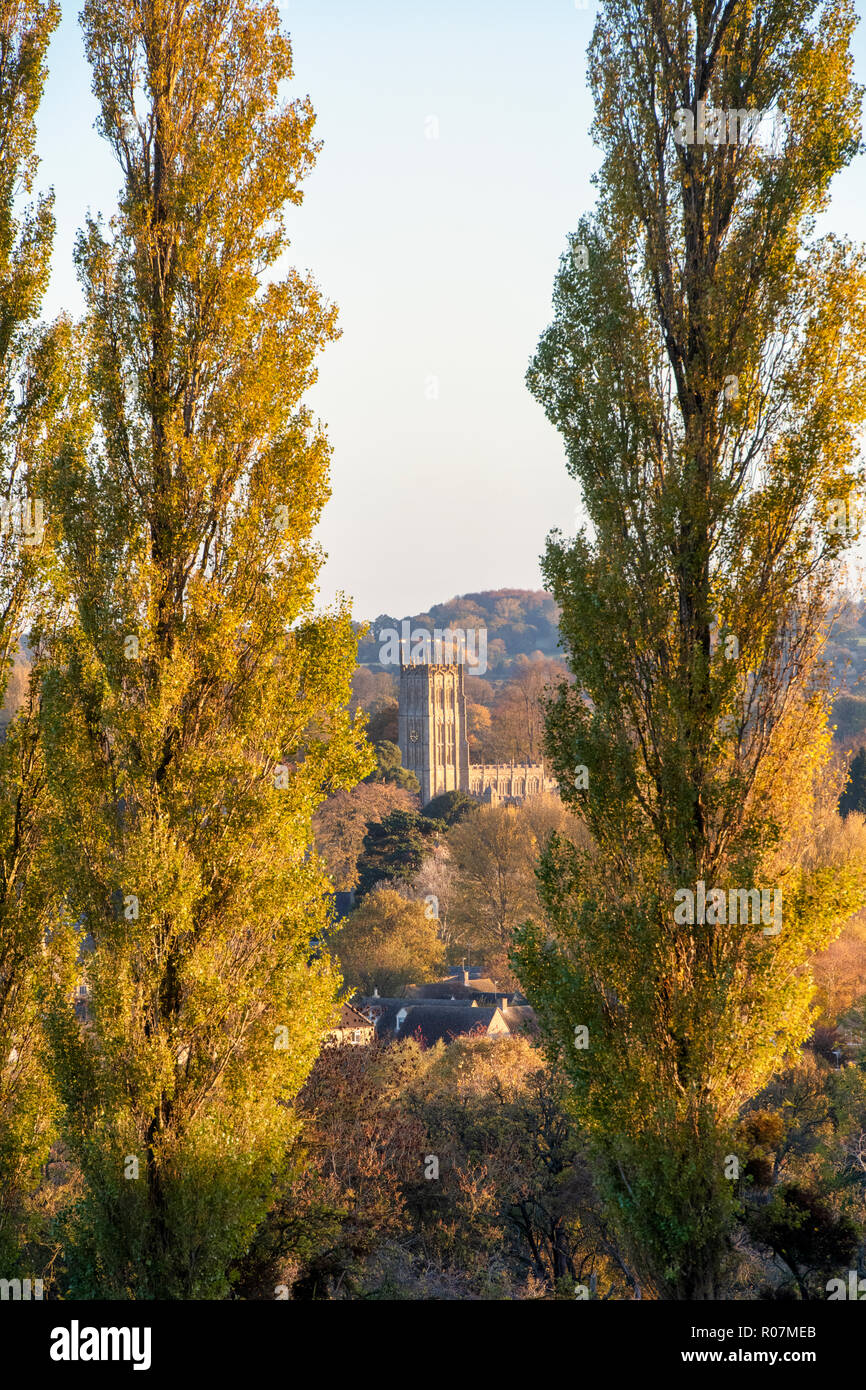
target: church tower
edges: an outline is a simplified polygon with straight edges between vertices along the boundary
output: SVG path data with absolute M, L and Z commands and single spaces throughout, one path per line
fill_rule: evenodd
M 401 664 L 398 727 L 398 740 L 403 767 L 415 773 L 419 781 L 422 807 L 440 793 L 455 790 L 469 792 L 469 749 L 463 664 L 425 664 Z

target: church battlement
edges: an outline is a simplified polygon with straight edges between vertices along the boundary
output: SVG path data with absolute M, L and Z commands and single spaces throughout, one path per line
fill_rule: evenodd
M 519 772 L 530 771 L 534 772 L 543 771 L 544 763 L 515 762 L 513 760 L 509 763 L 472 764 L 472 770 L 474 774 L 502 773 L 514 771 Z
M 450 663 L 446 662 L 438 663 L 431 663 L 421 660 L 411 660 L 400 663 L 400 670 L 416 670 L 429 668 L 438 673 L 449 673 L 456 674 L 465 670 L 463 663 Z

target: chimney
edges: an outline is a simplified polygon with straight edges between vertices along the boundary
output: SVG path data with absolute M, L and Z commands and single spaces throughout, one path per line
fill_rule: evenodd
M 507 996 L 500 996 L 499 1001 L 499 1008 L 504 1011 L 508 1006 L 508 1000 Z
M 469 970 L 464 967 L 462 971 L 462 982 L 464 987 L 468 987 L 470 982 Z

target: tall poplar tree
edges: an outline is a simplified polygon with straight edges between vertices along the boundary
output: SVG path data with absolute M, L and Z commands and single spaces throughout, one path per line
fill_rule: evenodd
M 346 714 L 356 643 L 346 606 L 319 615 L 314 606 L 321 553 L 311 534 L 328 494 L 329 444 L 302 398 L 315 379 L 316 354 L 336 335 L 335 314 L 311 279 L 277 264 L 288 247 L 283 209 L 301 201 L 300 186 L 316 155 L 310 99 L 285 100 L 282 86 L 292 77 L 291 50 L 274 5 L 256 0 L 89 0 L 82 18 L 102 130 L 123 171 L 119 208 L 108 228 L 92 220 L 79 238 L 77 258 L 87 309 L 78 348 L 86 390 L 78 383 L 72 352 L 66 441 L 54 476 L 52 504 L 61 523 L 59 589 L 70 616 L 43 681 L 45 749 L 54 806 L 52 844 L 71 929 L 85 942 L 90 1017 L 81 1027 L 58 997 L 51 1025 L 68 1142 L 81 1166 L 85 1190 L 69 1235 L 70 1284 L 79 1297 L 219 1298 L 228 1292 L 228 1270 L 268 1211 L 296 1125 L 291 1103 L 314 1061 L 335 997 L 336 973 L 315 945 L 328 923 L 328 881 L 312 849 L 311 816 L 326 793 L 361 778 L 371 767 L 359 724 Z
M 663 1299 L 713 1299 L 723 1289 L 738 1156 L 731 1136 L 739 1109 L 808 1034 L 812 983 L 806 963 L 864 900 L 863 866 L 821 864 L 809 841 L 809 820 L 830 741 L 821 660 L 840 562 L 854 531 L 838 522 L 860 481 L 856 435 L 866 413 L 866 281 L 863 252 L 838 237 L 814 233 L 832 178 L 858 150 L 860 91 L 852 84 L 849 40 L 855 17 L 845 0 L 602 0 L 588 55 L 596 110 L 593 133 L 603 153 L 595 213 L 581 220 L 556 279 L 553 322 L 542 338 L 527 380 L 566 444 L 569 471 L 579 483 L 589 525 L 574 540 L 554 533 L 545 554 L 545 579 L 562 606 L 561 628 L 575 678 L 548 709 L 547 746 L 565 797 L 592 832 L 589 848 L 554 839 L 541 867 L 548 922 L 525 927 L 514 957 L 593 1146 L 600 1189 L 645 1278 Z M 760 916 L 742 893 L 781 893 L 781 918 Z
M 60 13 L 56 4 L 39 0 L 0 0 L 0 700 L 6 691 L 11 665 L 34 615 L 44 543 L 45 513 L 38 480 L 45 463 L 45 440 L 51 424 L 50 358 L 36 324 L 48 277 L 54 226 L 51 194 L 34 197 L 36 116 L 46 76 L 45 54 Z M 45 1066 L 42 1024 L 43 992 L 51 969 L 59 964 L 45 940 L 46 902 L 34 864 L 44 800 L 44 776 L 38 741 L 35 683 L 0 743 L 0 1275 L 40 1276 L 29 1241 L 36 1233 L 34 1196 L 50 1142 L 54 1112 Z

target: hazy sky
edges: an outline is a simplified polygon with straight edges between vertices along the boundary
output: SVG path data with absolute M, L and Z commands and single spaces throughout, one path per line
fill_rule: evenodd
M 418 611 L 461 592 L 500 587 L 541 588 L 538 560 L 549 528 L 573 531 L 578 489 L 565 472 L 563 447 L 524 385 L 525 368 L 549 316 L 553 279 L 568 233 L 595 198 L 589 179 L 600 157 L 587 136 L 592 115 L 585 56 L 596 8 L 565 0 L 290 0 L 279 7 L 294 44 L 295 92 L 310 95 L 318 115 L 317 134 L 325 143 L 301 208 L 289 210 L 293 263 L 313 272 L 326 295 L 340 306 L 343 337 L 321 359 L 319 381 L 309 397 L 333 443 L 332 494 L 319 534 L 329 557 L 322 578 L 322 599 L 345 591 L 359 617 Z M 71 260 L 75 234 L 88 210 L 112 212 L 120 174 L 93 126 L 95 108 L 77 20 L 78 5 L 67 5 L 49 54 L 50 76 L 40 114 L 41 186 L 54 184 L 58 227 L 54 275 L 45 313 L 81 308 Z M 864 160 L 839 177 L 826 227 L 854 237 L 864 236 Z M 857 79 L 866 81 L 866 44 L 862 24 L 855 38 Z

